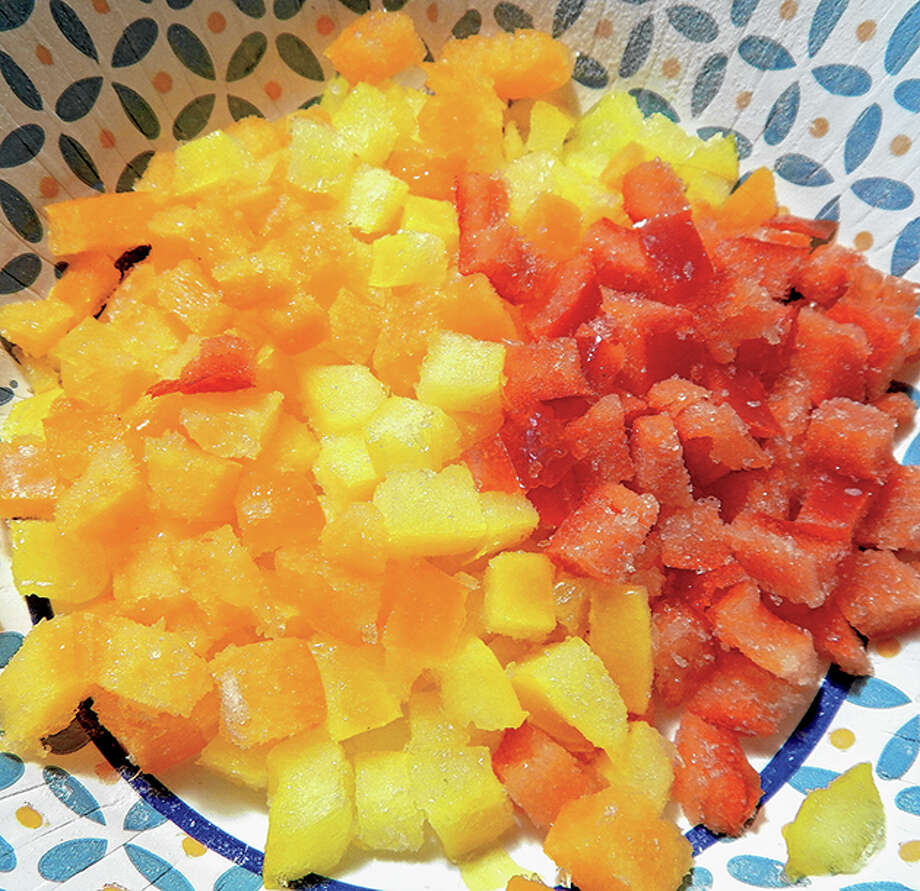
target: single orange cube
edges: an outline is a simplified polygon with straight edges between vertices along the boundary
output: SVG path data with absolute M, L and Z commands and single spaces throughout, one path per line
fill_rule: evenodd
M 412 20 L 406 13 L 374 11 L 359 17 L 346 26 L 324 53 L 338 70 L 351 84 L 360 81 L 376 84 L 411 66 L 421 63 L 426 54 L 425 47 L 415 30 Z
M 45 444 L 38 437 L 17 437 L 10 441 L 0 442 L 0 516 L 7 518 L 49 519 L 53 517 L 60 489 L 52 460 Z

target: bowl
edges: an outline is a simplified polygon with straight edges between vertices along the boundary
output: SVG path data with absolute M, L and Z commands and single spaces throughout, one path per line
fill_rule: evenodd
M 920 4 L 899 0 L 887 6 L 844 0 L 812 2 L 608 0 L 561 0 L 556 5 L 525 0 L 467 7 L 467 3 L 384 0 L 384 8 L 408 11 L 427 45 L 435 52 L 447 37 L 538 26 L 565 41 L 576 55 L 574 78 L 579 100 L 585 108 L 607 88 L 630 90 L 646 113 L 663 113 L 699 135 L 733 132 L 745 171 L 765 164 L 775 171 L 781 201 L 797 214 L 840 221 L 839 240 L 865 251 L 875 266 L 909 278 L 920 274 L 920 154 Z M 369 0 L 177 0 L 131 3 L 12 0 L 0 10 L 0 200 L 5 225 L 0 235 L 0 300 L 40 298 L 56 279 L 42 208 L 51 201 L 131 188 L 153 153 L 251 114 L 275 117 L 314 100 L 333 71 L 321 53 L 346 22 L 370 7 Z M 114 739 L 75 727 L 56 736 L 45 764 L 24 764 L 13 755 L 0 754 L 0 884 L 25 891 L 49 881 L 83 889 L 153 887 L 172 890 L 255 891 L 266 818 L 258 797 L 206 780 L 191 767 L 169 775 L 169 788 L 132 768 Z M 751 752 L 769 798 L 750 830 L 738 840 L 722 841 L 698 828 L 689 831 L 699 855 L 686 888 L 782 887 L 785 850 L 779 828 L 793 817 L 804 795 L 858 762 L 871 762 L 888 817 L 887 844 L 859 876 L 810 879 L 814 891 L 903 891 L 920 886 L 920 638 L 917 634 L 871 647 L 875 677 L 857 680 L 831 669 L 805 715 Z M 409 863 L 350 860 L 344 865 L 343 882 L 372 889 L 502 888 L 513 861 L 552 880 L 556 872 L 533 840 L 525 839 L 463 874 L 434 855 Z M 14 653 L 31 621 L 3 564 L 0 586 L 0 667 Z M 0 412 L 29 394 L 14 361 L 0 354 Z M 920 463 L 920 437 L 910 431 L 898 454 L 905 463 Z M 337 881 L 315 887 L 344 888 Z

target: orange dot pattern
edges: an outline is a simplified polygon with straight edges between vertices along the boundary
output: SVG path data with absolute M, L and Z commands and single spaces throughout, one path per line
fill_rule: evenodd
M 780 6 L 779 13 L 781 19 L 788 20 L 794 18 L 798 11 L 798 4 L 793 0 L 785 0 Z
M 222 33 L 226 27 L 226 19 L 224 15 L 217 11 L 210 13 L 207 19 L 207 27 L 213 34 Z
M 28 805 L 25 805 L 18 808 L 16 812 L 16 818 L 19 823 L 26 828 L 31 829 L 38 829 L 44 822 L 42 815 L 38 813 L 35 809 Z
M 275 81 L 268 81 L 264 87 L 264 91 L 268 98 L 274 102 L 278 101 L 282 94 L 282 87 Z
M 602 38 L 609 38 L 613 33 L 613 27 L 612 22 L 608 19 L 600 19 L 595 28 L 595 36 Z
M 829 123 L 825 117 L 819 117 L 812 120 L 809 131 L 814 138 L 821 138 L 827 134 L 829 130 Z
M 192 857 L 199 857 L 205 854 L 207 850 L 206 846 L 200 842 L 188 836 L 185 836 L 182 841 L 182 847 L 187 856 Z
M 316 29 L 319 34 L 323 36 L 327 36 L 333 32 L 335 25 L 332 19 L 326 15 L 321 15 L 316 22 Z
M 901 643 L 896 639 L 892 638 L 875 642 L 875 648 L 879 655 L 885 658 L 892 658 L 897 655 L 901 650 Z
M 869 251 L 875 241 L 871 233 L 867 231 L 860 231 L 854 236 L 853 243 L 855 249 L 861 252 Z
M 92 5 L 95 11 L 100 14 L 105 14 L 109 12 L 110 8 L 107 0 L 93 0 Z
M 114 147 L 116 143 L 115 137 L 111 130 L 103 129 L 99 133 L 99 141 L 101 146 L 106 149 Z
M 897 134 L 892 140 L 890 144 L 890 151 L 892 155 L 899 156 L 906 154 L 910 149 L 912 145 L 911 139 L 905 134 Z
M 670 79 L 674 79 L 680 74 L 681 68 L 681 62 L 676 58 L 672 57 L 663 61 L 661 68 L 663 76 Z
M 43 45 L 36 45 L 35 54 L 40 63 L 44 65 L 53 65 L 53 58 L 49 49 Z
M 920 862 L 920 840 L 913 840 L 903 843 L 899 847 L 899 857 L 906 862 L 914 863 L 915 862 Z
M 430 3 L 426 9 L 426 16 L 431 23 L 437 22 L 439 12 L 438 7 L 436 3 Z
M 737 95 L 735 101 L 736 106 L 739 110 L 743 110 L 749 106 L 752 99 L 752 93 L 749 91 L 740 91 Z
M 876 32 L 876 22 L 872 20 L 865 20 L 858 25 L 856 29 L 856 36 L 858 41 L 862 42 L 866 42 L 872 39 Z
M 837 728 L 829 734 L 829 742 L 836 748 L 843 750 L 850 748 L 855 743 L 855 734 L 850 730 L 846 728 Z
M 152 85 L 158 92 L 163 94 L 167 93 L 172 89 L 173 83 L 171 75 L 164 71 L 159 71 L 154 76 L 152 80 Z
M 49 199 L 56 197 L 59 193 L 60 189 L 59 183 L 51 176 L 44 176 L 39 183 L 39 192 L 44 198 Z

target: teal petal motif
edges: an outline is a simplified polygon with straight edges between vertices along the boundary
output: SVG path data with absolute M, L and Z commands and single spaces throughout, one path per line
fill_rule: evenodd
M 13 785 L 23 776 L 25 768 L 21 759 L 13 753 L 0 753 L 0 790 L 5 789 Z
M 603 65 L 591 56 L 579 53 L 576 58 L 573 68 L 572 79 L 584 86 L 594 89 L 602 89 L 608 85 L 609 75 Z
M 145 171 L 154 153 L 151 149 L 137 155 L 126 165 L 119 177 L 116 186 L 116 192 L 124 192 L 133 190 L 135 184 Z
M 298 13 L 304 4 L 305 0 L 274 0 L 273 10 L 275 17 L 281 20 L 286 20 L 291 18 Z
M 891 267 L 891 274 L 902 277 L 920 261 L 920 216 L 908 223 L 897 238 L 892 254 Z
M 238 121 L 248 117 L 264 117 L 261 111 L 253 104 L 247 100 L 241 97 L 230 95 L 227 97 L 228 109 L 234 121 Z
M 366 13 L 371 9 L 370 0 L 338 0 L 341 4 L 353 12 L 359 15 Z
M 845 64 L 830 64 L 815 68 L 812 72 L 813 76 L 821 86 L 833 95 L 848 97 L 863 95 L 869 91 L 872 83 L 871 76 L 862 68 L 858 66 Z
M 72 122 L 82 118 L 91 110 L 97 99 L 103 84 L 103 78 L 98 76 L 81 79 L 71 84 L 60 94 L 55 106 L 55 113 L 66 122 Z
M 876 774 L 883 779 L 897 779 L 903 776 L 912 766 L 920 753 L 920 716 L 915 716 L 899 728 L 885 746 L 876 764 Z
M 112 66 L 116 68 L 130 66 L 142 60 L 152 48 L 156 41 L 159 33 L 159 26 L 153 18 L 141 18 L 128 25 L 117 42 L 112 55 Z
M 790 153 L 781 156 L 774 164 L 774 168 L 778 175 L 784 179 L 797 185 L 812 187 L 827 185 L 833 181 L 833 177 L 821 164 L 806 156 L 796 153 Z
M 100 838 L 77 838 L 60 843 L 42 855 L 38 863 L 38 872 L 45 880 L 56 882 L 64 882 L 93 865 L 104 857 L 107 849 L 107 840 Z
M 56 798 L 69 809 L 76 814 L 87 818 L 103 826 L 106 822 L 97 800 L 82 783 L 65 770 L 57 766 L 48 766 L 43 769 L 42 775 L 45 784 Z
M 173 136 L 178 140 L 185 140 L 192 139 L 204 130 L 207 124 L 214 107 L 216 98 L 215 94 L 211 93 L 198 97 L 187 104 L 178 114 L 173 125 Z
M 920 2 L 918 2 L 902 17 L 891 36 L 885 51 L 885 71 L 892 76 L 898 74 L 912 57 L 920 45 Z
M 734 136 L 739 159 L 743 160 L 751 155 L 753 148 L 751 141 L 745 136 L 738 131 L 730 128 L 714 126 L 699 127 L 696 134 L 706 141 L 714 135 L 719 134 L 727 136 L 730 135 Z
M 882 109 L 877 103 L 873 103 L 864 110 L 857 118 L 847 135 L 844 147 L 844 168 L 847 173 L 851 173 L 867 158 L 875 144 L 881 127 L 882 119 Z
M 287 66 L 296 73 L 308 79 L 321 82 L 324 78 L 323 71 L 318 59 L 308 45 L 295 35 L 290 33 L 281 33 L 276 38 L 276 46 L 280 56 Z
M 505 31 L 512 32 L 518 29 L 532 29 L 534 25 L 531 15 L 516 4 L 503 0 L 494 6 L 493 15 L 497 24 Z
M 670 23 L 676 30 L 689 40 L 702 43 L 711 42 L 717 38 L 719 31 L 717 23 L 711 14 L 703 9 L 687 4 L 681 4 L 668 8 L 667 16 Z
M 639 108 L 646 117 L 652 114 L 661 114 L 675 122 L 679 122 L 679 117 L 676 111 L 661 95 L 653 91 L 645 89 L 633 89 L 628 92 L 634 97 Z
M 23 635 L 18 632 L 10 631 L 0 632 L 0 668 L 4 667 L 21 646 L 23 641 Z
M 161 133 L 159 120 L 149 103 L 138 93 L 128 86 L 115 82 L 112 86 L 127 117 L 140 133 L 149 139 L 157 139 Z
M 240 866 L 235 866 L 220 875 L 214 885 L 213 891 L 257 891 L 261 886 L 261 877 Z
M 782 92 L 773 104 L 766 120 L 763 137 L 765 142 L 770 146 L 777 145 L 787 137 L 795 122 L 800 107 L 800 89 L 798 83 L 794 82 Z
M 43 228 L 37 213 L 31 203 L 21 192 L 9 183 L 0 179 L 0 205 L 7 220 L 19 236 L 26 241 L 33 243 L 39 243 L 43 236 Z
M 748 22 L 758 6 L 759 0 L 733 0 L 731 7 L 730 17 L 733 25 L 740 28 L 746 26 Z
M 761 856 L 749 855 L 734 856 L 727 862 L 726 867 L 729 874 L 738 881 L 751 886 L 763 888 L 785 888 L 792 884 L 784 875 L 784 866 L 782 862 Z
M 17 861 L 13 847 L 0 835 L 0 872 L 11 872 L 16 866 Z
M 718 53 L 709 57 L 703 64 L 694 82 L 691 99 L 691 115 L 695 117 L 701 114 L 709 105 L 718 93 L 723 83 L 728 62 L 728 56 Z
M 849 0 L 821 0 L 815 10 L 809 30 L 808 45 L 808 55 L 812 59 L 822 47 L 830 35 L 842 15 L 848 6 Z
M 122 827 L 127 831 L 138 832 L 157 827 L 165 822 L 167 818 L 161 814 L 143 800 L 139 800 L 134 803 L 125 816 Z
M 27 21 L 34 9 L 34 0 L 8 0 L 0 10 L 0 31 L 8 31 L 19 27 Z
M 181 872 L 164 860 L 146 849 L 132 844 L 125 844 L 125 851 L 134 866 L 153 886 L 161 891 L 194 891 L 192 886 Z
M 906 813 L 918 816 L 920 816 L 920 786 L 913 786 L 899 791 L 895 799 L 895 803 L 896 807 Z
M 865 708 L 882 709 L 892 708 L 910 702 L 910 697 L 898 688 L 887 682 L 877 678 L 869 677 L 855 681 L 847 695 L 847 699 L 854 704 Z
M 41 260 L 35 253 L 23 253 L 8 261 L 0 270 L 0 295 L 19 292 L 31 286 L 38 277 L 41 271 Z
M 554 13 L 552 28 L 552 33 L 553 37 L 558 37 L 571 27 L 579 18 L 586 4 L 587 0 L 560 0 Z
M 90 187 L 101 192 L 104 188 L 96 166 L 91 156 L 78 140 L 66 134 L 62 134 L 59 139 L 59 149 L 65 162 L 74 174 L 83 182 Z
M 763 35 L 749 35 L 742 39 L 738 48 L 739 54 L 750 65 L 760 70 L 781 70 L 794 67 L 795 63 L 790 53 L 778 41 Z
M 648 16 L 635 25 L 631 31 L 620 62 L 618 73 L 621 78 L 627 78 L 632 76 L 645 64 L 652 46 L 654 35 L 654 21 L 652 17 Z
M 93 60 L 98 61 L 98 55 L 95 45 L 89 32 L 75 11 L 66 3 L 61 0 L 51 0 L 50 7 L 52 17 L 64 37 L 77 49 L 82 53 Z
M 5 52 L 0 51 L 0 73 L 15 96 L 21 102 L 28 108 L 37 111 L 41 110 L 43 106 L 41 97 L 33 82 L 18 64 Z
M 268 43 L 264 34 L 260 32 L 252 32 L 244 37 L 232 55 L 227 68 L 225 79 L 229 82 L 237 81 L 251 74 L 262 60 L 266 51 Z
M 887 177 L 871 177 L 855 181 L 851 187 L 854 194 L 867 204 L 880 209 L 896 211 L 905 209 L 911 205 L 914 199 L 914 192 L 906 183 Z
M 167 41 L 178 60 L 193 73 L 203 78 L 210 80 L 216 80 L 214 64 L 208 51 L 198 36 L 184 25 L 174 23 L 167 29 Z
M 264 0 L 233 0 L 235 6 L 243 13 L 252 18 L 259 18 L 265 15 L 266 9 Z
M 454 38 L 458 39 L 462 39 L 479 33 L 482 25 L 482 17 L 478 10 L 473 9 L 469 9 L 459 18 L 453 27 L 451 33 Z
M 839 775 L 838 773 L 827 769 L 817 767 L 803 766 L 790 777 L 787 783 L 801 793 L 806 794 L 814 789 L 823 788 Z
M 0 168 L 5 168 L 18 166 L 27 162 L 36 156 L 44 145 L 45 135 L 43 128 L 37 124 L 29 123 L 10 131 L 0 144 Z

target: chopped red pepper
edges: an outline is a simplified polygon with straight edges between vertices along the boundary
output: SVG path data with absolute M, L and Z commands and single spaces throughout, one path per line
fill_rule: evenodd
M 178 379 L 160 381 L 148 388 L 147 394 L 154 397 L 176 392 L 188 394 L 232 391 L 252 387 L 255 383 L 255 351 L 249 343 L 235 335 L 222 335 L 202 340 L 198 355 L 184 366 Z

